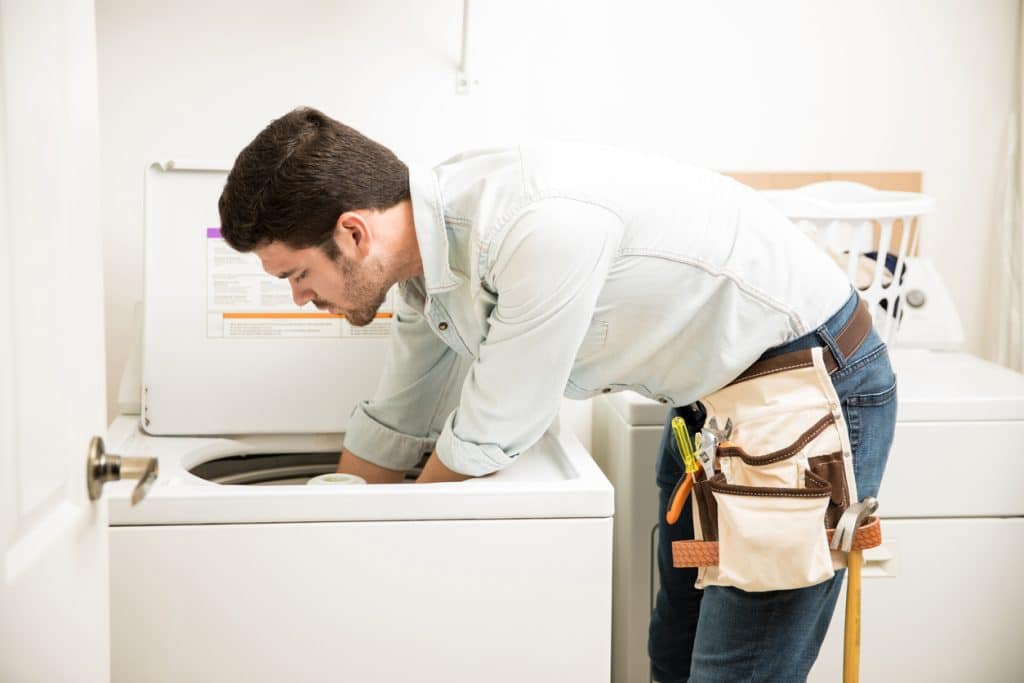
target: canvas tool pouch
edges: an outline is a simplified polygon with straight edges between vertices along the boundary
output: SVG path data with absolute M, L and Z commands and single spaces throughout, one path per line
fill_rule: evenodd
M 810 362 L 796 367 L 773 368 L 770 373 L 746 375 L 702 400 L 709 418 L 716 417 L 720 425 L 731 417 L 733 428 L 729 440 L 718 448 L 716 472 L 708 479 L 702 474 L 693 486 L 695 542 L 717 541 L 718 563 L 699 567 L 696 586 L 731 586 L 752 592 L 806 587 L 829 579 L 846 558 L 829 550 L 826 528 L 833 528 L 841 513 L 857 498 L 847 426 L 820 347 L 810 350 Z

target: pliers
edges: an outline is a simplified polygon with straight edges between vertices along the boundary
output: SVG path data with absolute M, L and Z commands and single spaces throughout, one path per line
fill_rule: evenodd
M 676 438 L 678 449 L 684 465 L 685 474 L 677 483 L 670 497 L 670 504 L 666 512 L 666 521 L 669 525 L 673 525 L 678 521 L 685 503 L 692 489 L 695 475 L 701 468 L 695 454 L 695 449 L 699 449 L 699 435 L 696 441 L 691 438 L 684 419 L 680 417 L 674 417 L 671 422 L 672 429 Z

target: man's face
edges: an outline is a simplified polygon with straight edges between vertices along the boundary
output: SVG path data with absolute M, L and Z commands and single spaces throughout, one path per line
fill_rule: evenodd
M 264 270 L 269 274 L 289 281 L 295 303 L 300 306 L 312 301 L 317 308 L 335 314 L 343 314 L 353 325 L 364 326 L 373 321 L 377 311 L 383 303 L 390 285 L 380 263 L 368 257 L 356 263 L 341 253 L 337 260 L 332 259 L 319 247 L 295 249 L 276 241 L 253 250 L 261 259 Z

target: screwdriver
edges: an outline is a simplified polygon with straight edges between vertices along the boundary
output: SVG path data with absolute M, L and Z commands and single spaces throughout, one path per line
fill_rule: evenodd
M 677 445 L 685 470 L 685 476 L 680 479 L 670 497 L 670 505 L 666 513 L 666 520 L 669 525 L 674 525 L 678 520 L 681 514 L 683 506 L 691 491 L 696 473 L 700 470 L 700 465 L 695 456 L 695 448 L 699 448 L 690 435 L 684 419 L 680 417 L 674 417 L 671 422 L 671 426 L 676 439 Z

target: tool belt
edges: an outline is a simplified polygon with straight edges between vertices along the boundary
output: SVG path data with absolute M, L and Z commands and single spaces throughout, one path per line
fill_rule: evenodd
M 732 586 L 748 591 L 792 589 L 815 585 L 832 577 L 836 569 L 845 566 L 845 554 L 830 549 L 831 532 L 847 508 L 858 500 L 848 433 L 840 402 L 829 375 L 839 366 L 829 347 L 815 347 L 759 361 L 730 384 L 702 400 L 712 426 L 731 421 L 731 432 L 726 434 L 702 469 L 691 473 L 695 539 L 672 542 L 673 566 L 698 568 L 697 589 L 711 585 Z M 870 331 L 873 320 L 863 301 L 835 340 L 844 357 L 849 357 L 859 348 Z M 878 519 L 872 516 L 854 533 L 855 548 L 874 547 L 882 542 Z M 709 437 L 707 426 L 701 435 Z

